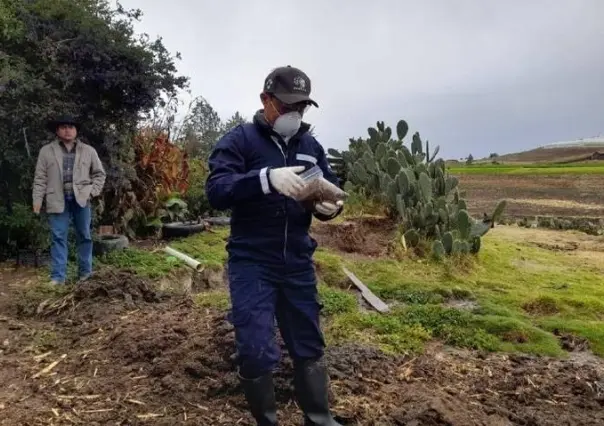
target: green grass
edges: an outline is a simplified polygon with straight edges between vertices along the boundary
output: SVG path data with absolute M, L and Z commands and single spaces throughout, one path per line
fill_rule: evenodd
M 391 313 L 384 315 L 354 311 L 337 317 L 329 324 L 328 335 L 333 341 L 352 340 L 374 343 L 387 350 L 402 351 L 413 351 L 421 348 L 424 342 L 434 337 L 456 346 L 487 350 L 517 351 L 558 356 L 564 353 L 552 331 L 556 329 L 588 338 L 595 353 L 604 356 L 604 289 L 601 273 L 592 267 L 577 265 L 577 260 L 558 253 L 503 241 L 495 235 L 487 235 L 477 261 L 461 267 L 450 262 L 438 263 L 405 259 L 401 261 L 386 259 L 351 260 L 320 251 L 317 257 L 321 271 L 328 270 L 327 285 L 342 287 L 341 277 L 337 275 L 338 261 L 356 274 L 376 294 L 396 306 Z M 460 300 L 472 301 L 468 309 L 457 308 L 454 303 Z
M 214 268 L 222 268 L 228 258 L 225 249 L 226 239 L 229 234 L 229 227 L 222 227 L 208 232 L 201 232 L 190 237 L 178 240 L 170 243 L 169 246 L 192 257 L 209 267 Z
M 604 162 L 600 164 L 595 165 L 591 164 L 532 164 L 525 165 L 505 164 L 486 164 L 450 166 L 447 170 L 452 174 L 487 174 L 534 175 L 592 174 L 604 174 Z
M 129 270 L 139 275 L 153 279 L 160 278 L 168 275 L 177 269 L 185 267 L 177 258 L 167 256 L 160 252 L 155 253 L 137 248 L 129 248 L 122 251 L 116 251 L 110 252 L 103 256 L 95 259 L 102 266 L 109 266 Z
M 322 282 L 318 288 L 320 300 L 323 306 L 322 314 L 326 316 L 332 316 L 355 312 L 358 312 L 358 301 L 354 294 L 350 292 L 328 286 Z
M 140 275 L 153 279 L 164 277 L 178 269 L 187 267 L 180 260 L 161 251 L 153 252 L 136 248 L 129 248 L 123 251 L 115 251 L 96 259 L 100 264 L 130 270 Z M 211 232 L 204 232 L 185 238 L 169 242 L 169 246 L 194 258 L 210 268 L 221 268 L 226 259 L 225 243 L 224 239 L 228 234 L 228 228 L 222 228 Z
M 205 292 L 195 295 L 195 302 L 198 306 L 212 308 L 220 310 L 227 310 L 230 305 L 230 301 L 229 296 L 226 290 L 214 290 Z

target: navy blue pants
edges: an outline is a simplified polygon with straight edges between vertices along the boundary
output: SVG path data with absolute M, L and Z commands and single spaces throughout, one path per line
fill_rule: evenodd
M 265 267 L 257 264 L 234 262 L 229 262 L 228 267 L 229 285 L 232 305 L 231 320 L 235 328 L 236 345 L 238 353 L 239 372 L 243 377 L 251 379 L 259 377 L 273 370 L 280 358 L 280 352 L 275 333 L 275 319 L 291 358 L 296 362 L 321 358 L 325 345 L 319 322 L 321 306 L 318 299 L 317 283 L 314 268 L 310 265 L 300 270 L 290 271 Z

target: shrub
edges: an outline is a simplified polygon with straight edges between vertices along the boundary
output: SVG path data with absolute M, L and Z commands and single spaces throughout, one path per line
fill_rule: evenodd
M 16 254 L 18 249 L 28 249 L 34 251 L 48 249 L 50 243 L 49 236 L 49 231 L 47 223 L 44 219 L 34 214 L 29 206 L 15 203 L 12 207 L 12 212 L 9 212 L 5 207 L 0 207 L 0 259 L 9 257 Z
M 203 215 L 211 210 L 205 191 L 205 183 L 207 178 L 208 172 L 206 164 L 201 159 L 194 159 L 190 161 L 190 185 L 184 196 L 184 198 L 188 205 L 190 213 L 195 217 L 203 216 Z
M 161 218 L 165 210 L 165 203 L 175 196 L 183 196 L 188 188 L 189 167 L 187 156 L 181 148 L 170 142 L 166 132 L 158 132 L 149 128 L 143 128 L 134 138 L 134 154 L 135 174 L 132 178 L 130 184 L 123 187 L 118 191 L 106 195 L 105 199 L 113 216 L 117 230 L 123 232 L 132 237 L 145 235 L 161 226 Z

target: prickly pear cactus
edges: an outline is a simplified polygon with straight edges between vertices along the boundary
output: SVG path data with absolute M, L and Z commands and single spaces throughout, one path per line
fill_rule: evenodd
M 445 248 L 443 244 L 440 240 L 434 240 L 432 246 L 432 256 L 437 260 L 439 260 L 443 258 L 447 255 Z
M 436 146 L 432 151 L 428 140 L 424 142 L 417 131 L 412 135 L 410 144 L 406 147 L 404 139 L 409 133 L 409 125 L 401 119 L 395 127 L 396 139 L 393 139 L 393 130 L 378 120 L 375 127 L 368 127 L 368 139 L 350 139 L 349 150 L 341 152 L 333 149 L 328 150 L 329 160 L 333 167 L 337 166 L 339 176 L 343 175 L 347 192 L 359 190 L 370 197 L 385 204 L 391 216 L 398 219 L 405 231 L 403 238 L 407 246 L 414 247 L 423 239 L 432 241 L 432 251 L 436 258 L 454 254 L 478 253 L 481 246 L 481 239 L 500 218 L 506 206 L 505 199 L 499 202 L 492 213 L 479 222 L 469 215 L 464 193 L 459 190 L 459 180 L 448 173 L 444 159 L 436 158 L 440 148 Z

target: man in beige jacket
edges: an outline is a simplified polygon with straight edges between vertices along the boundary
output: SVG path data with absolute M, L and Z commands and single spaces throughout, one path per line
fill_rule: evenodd
M 33 185 L 33 212 L 39 214 L 45 199 L 51 233 L 51 280 L 53 284 L 61 284 L 65 282 L 67 261 L 67 243 L 70 220 L 73 220 L 76 234 L 79 279 L 87 279 L 92 271 L 91 207 L 89 199 L 100 195 L 106 179 L 106 174 L 96 151 L 93 147 L 82 142 L 77 138 L 79 125 L 74 118 L 66 116 L 49 122 L 49 130 L 56 134 L 57 139 L 42 147 L 38 156 Z

